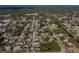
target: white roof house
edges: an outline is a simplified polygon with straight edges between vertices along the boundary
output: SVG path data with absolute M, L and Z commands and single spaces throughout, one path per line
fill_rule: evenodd
M 6 45 L 5 50 L 10 50 L 11 46 L 7 46 Z

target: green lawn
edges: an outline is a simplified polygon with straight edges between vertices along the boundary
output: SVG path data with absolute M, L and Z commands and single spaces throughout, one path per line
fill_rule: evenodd
M 48 35 L 53 35 L 53 31 L 52 31 L 48 28 L 44 28 L 46 29 L 43 29 L 44 32 L 50 34 Z
M 40 48 L 41 52 L 56 52 L 60 51 L 60 47 L 57 42 L 52 42 L 48 43 L 40 43 Z

